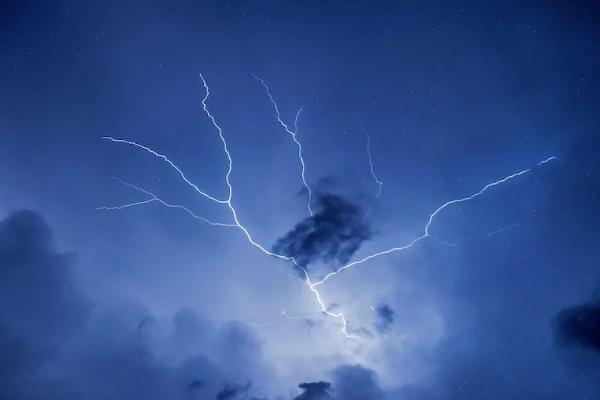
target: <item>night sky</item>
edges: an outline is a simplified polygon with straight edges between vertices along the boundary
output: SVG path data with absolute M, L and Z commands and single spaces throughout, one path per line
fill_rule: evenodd
M 600 6 L 586 1 L 391 1 L 21 1 L 0 2 L 0 399 L 431 400 L 600 399 Z M 106 136 L 146 146 L 174 163 L 198 191 L 162 158 L 133 145 L 105 140 Z M 329 276 L 348 263 L 413 243 L 408 248 L 375 257 Z M 203 108 L 203 101 L 222 133 L 232 160 L 230 165 L 217 129 Z M 306 187 L 294 138 L 302 145 Z M 259 78 L 264 80 L 279 110 L 281 122 Z M 427 223 L 438 206 L 477 194 L 474 198 L 446 205 Z M 190 214 L 233 226 L 213 226 Z M 230 166 L 231 202 L 226 178 Z

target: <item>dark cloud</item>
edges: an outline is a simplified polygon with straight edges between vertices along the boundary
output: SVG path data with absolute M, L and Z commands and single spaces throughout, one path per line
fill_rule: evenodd
M 329 382 L 319 381 L 318 382 L 306 383 L 302 383 L 298 386 L 303 392 L 293 400 L 322 400 L 331 399 L 330 393 L 331 385 Z
M 304 391 L 293 400 L 378 400 L 384 398 L 384 394 L 379 386 L 375 372 L 360 365 L 342 365 L 331 372 L 332 382 L 321 381 L 309 383 L 303 383 L 298 386 Z
M 600 300 L 595 300 L 583 304 L 563 309 L 556 316 L 553 321 L 555 330 L 556 338 L 559 344 L 571 346 L 575 345 L 600 352 Z
M 305 267 L 317 261 L 328 263 L 334 262 L 339 265 L 347 263 L 363 242 L 371 237 L 371 229 L 365 220 L 360 208 L 346 199 L 335 195 L 321 194 L 318 197 L 318 208 L 314 216 L 307 218 L 298 224 L 289 232 L 277 241 L 273 247 L 273 251 L 284 255 L 294 257 L 300 266 Z
M 384 303 L 381 303 L 375 307 L 375 311 L 377 317 L 375 326 L 380 333 L 384 333 L 389 331 L 391 329 L 391 325 L 393 324 L 395 312 L 389 305 Z
M 36 341 L 39 345 L 52 346 L 69 337 L 85 323 L 91 303 L 73 284 L 70 278 L 70 269 L 73 257 L 69 255 L 57 253 L 55 249 L 51 231 L 38 214 L 28 211 L 21 211 L 13 214 L 0 223 L 0 324 L 10 325 L 10 332 L 19 337 L 32 337 L 44 332 Z
M 203 387 L 204 385 L 204 384 L 201 380 L 197 379 L 193 379 L 187 386 L 187 388 L 191 391 L 195 391 Z

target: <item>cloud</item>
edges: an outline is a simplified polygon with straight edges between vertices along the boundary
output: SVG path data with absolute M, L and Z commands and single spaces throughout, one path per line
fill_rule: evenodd
M 242 395 L 245 395 L 248 391 L 250 389 L 251 383 L 244 385 L 232 385 L 228 384 L 220 391 L 217 394 L 216 400 L 230 400 Z
M 342 365 L 331 372 L 332 382 L 321 381 L 309 383 L 303 383 L 298 386 L 304 391 L 293 400 L 378 400 L 384 398 L 384 393 L 379 386 L 375 372 L 366 368 L 359 364 L 353 365 Z
M 161 341 L 172 344 L 180 340 L 182 345 L 167 349 L 167 356 L 158 355 L 151 340 L 159 322 L 142 304 L 118 298 L 102 304 L 95 304 L 78 289 L 71 272 L 74 256 L 57 252 L 51 230 L 39 214 L 29 211 L 19 211 L 0 222 L 0 352 L 3 358 L 0 368 L 0 398 L 55 399 L 85 398 L 90 399 L 190 399 L 194 398 L 233 399 L 247 395 L 252 377 L 265 368 L 262 361 L 261 344 L 251 329 L 239 323 L 214 324 L 190 310 L 180 310 L 173 322 L 172 339 Z
M 375 307 L 375 311 L 377 317 L 375 325 L 377 330 L 381 333 L 387 332 L 391 329 L 391 325 L 393 324 L 395 312 L 390 306 L 384 303 L 381 303 Z
M 90 310 L 90 302 L 73 284 L 70 278 L 70 269 L 73 257 L 65 254 L 60 254 L 55 251 L 51 231 L 38 214 L 28 211 L 18 211 L 0 223 L 0 324 L 5 326 L 10 323 L 10 332 L 19 337 L 37 337 L 36 343 L 46 349 L 69 337 L 84 324 Z M 42 331 L 44 335 L 39 337 Z
M 334 262 L 339 265 L 347 263 L 363 242 L 371 237 L 371 230 L 364 218 L 363 214 L 358 206 L 339 196 L 327 194 L 319 194 L 317 211 L 315 215 L 307 218 L 298 224 L 289 232 L 277 241 L 273 247 L 273 252 L 293 257 L 301 267 L 306 268 L 309 264 L 319 261 L 326 263 Z
M 600 352 L 600 300 L 594 300 L 583 304 L 563 309 L 557 314 L 553 320 L 557 342 L 562 345 L 572 346 L 574 345 Z
M 322 400 L 331 399 L 330 395 L 330 391 L 331 385 L 329 382 L 319 381 L 318 382 L 306 383 L 302 383 L 298 386 L 303 392 L 293 400 Z
M 29 211 L 22 211 L 13 214 L 0 223 L 0 336 L 0 353 L 3 359 L 0 369 L 0 398 L 25 398 L 33 400 L 86 398 L 91 400 L 144 398 L 148 400 L 204 398 L 217 400 L 254 399 L 268 400 L 261 382 L 268 383 L 273 375 L 263 360 L 261 342 L 250 327 L 235 321 L 216 324 L 190 309 L 182 309 L 165 325 L 165 321 L 154 317 L 143 304 L 117 297 L 101 303 L 94 303 L 78 289 L 72 274 L 73 256 L 59 253 L 54 244 L 52 232 L 39 214 Z M 374 372 L 359 365 L 346 365 L 331 371 L 331 382 L 322 381 L 299 384 L 301 392 L 294 400 L 374 400 L 382 397 Z M 390 314 L 382 308 L 382 316 Z
M 360 365 L 345 365 L 337 368 L 333 373 L 333 384 L 334 398 L 337 400 L 376 400 L 384 398 L 383 392 L 379 386 L 375 372 Z

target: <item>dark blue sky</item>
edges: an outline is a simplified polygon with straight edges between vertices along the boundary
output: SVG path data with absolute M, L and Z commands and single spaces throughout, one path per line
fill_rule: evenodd
M 600 9 L 591 2 L 380 2 L 0 1 L 0 354 L 0 398 L 47 399 L 83 398 L 280 399 L 600 399 L 600 271 L 598 261 L 600 174 Z M 526 169 L 532 169 L 469 201 L 451 205 L 435 217 L 428 236 L 408 249 L 379 257 L 344 271 L 318 288 L 329 313 L 344 313 L 354 339 L 343 336 L 339 318 L 324 314 L 298 268 L 261 252 L 237 228 L 209 226 L 181 211 L 154 203 L 121 210 L 95 210 L 144 200 L 148 197 L 111 179 L 115 176 L 212 220 L 233 223 L 228 208 L 198 195 L 164 162 L 137 148 L 103 140 L 103 136 L 130 139 L 169 156 L 199 188 L 219 198 L 227 198 L 227 161 L 218 134 L 202 110 L 203 88 L 200 72 L 212 90 L 207 105 L 223 130 L 233 161 L 233 204 L 240 220 L 258 243 L 304 261 L 314 281 L 350 260 L 409 243 L 421 235 L 430 214 L 445 202 L 474 194 L 487 184 Z M 314 193 L 315 218 L 308 217 L 295 144 L 278 123 L 264 88 L 251 75 L 263 77 L 290 127 L 301 106 L 297 137 L 303 145 L 307 181 Z M 366 146 L 367 134 L 377 177 L 384 183 L 381 197 L 370 172 Z M 558 158 L 537 167 L 550 155 Z

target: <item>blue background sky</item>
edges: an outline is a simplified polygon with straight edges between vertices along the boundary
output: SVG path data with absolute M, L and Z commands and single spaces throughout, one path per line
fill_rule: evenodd
M 300 2 L 11 1 L 0 3 L 0 347 L 4 358 L 0 371 L 0 398 L 167 398 L 400 399 L 600 399 L 600 320 L 598 252 L 600 35 L 600 10 L 591 2 Z M 367 219 L 373 235 L 355 253 L 356 258 L 409 242 L 421 234 L 430 213 L 446 201 L 469 195 L 491 182 L 527 168 L 532 171 L 463 204 L 443 210 L 431 228 L 446 244 L 427 238 L 409 250 L 382 257 L 339 275 L 322 286 L 324 300 L 344 313 L 359 338 L 347 339 L 341 334 L 339 321 L 318 312 L 318 303 L 290 265 L 259 253 L 236 229 L 210 226 L 155 203 L 122 211 L 98 211 L 94 208 L 144 200 L 143 196 L 111 180 L 114 175 L 211 219 L 229 222 L 228 210 L 193 193 L 163 162 L 133 148 L 100 140 L 104 135 L 133 139 L 169 156 L 203 189 L 222 198 L 228 193 L 223 177 L 228 166 L 217 134 L 202 111 L 201 72 L 212 90 L 208 105 L 225 133 L 233 159 L 234 204 L 241 220 L 267 249 L 308 215 L 294 144 L 279 126 L 263 89 L 251 76 L 256 73 L 268 83 L 286 122 L 303 106 L 297 134 L 304 147 L 307 180 L 316 193 L 336 194 L 366 210 L 378 189 L 369 172 L 365 135 L 369 135 L 375 169 L 384 186 Z M 315 277 L 333 266 L 314 265 Z M 558 158 L 537 168 L 535 164 L 551 155 Z

